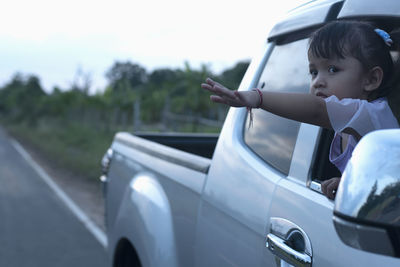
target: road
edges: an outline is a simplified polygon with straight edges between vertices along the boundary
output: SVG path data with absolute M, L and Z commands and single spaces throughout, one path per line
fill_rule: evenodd
M 48 266 L 67 267 L 89 267 L 93 266 L 100 267 L 107 265 L 107 258 L 105 249 L 93 235 L 84 225 L 45 182 L 28 162 L 15 148 L 2 129 L 0 127 L 0 266 L 11 267 L 44 267 Z

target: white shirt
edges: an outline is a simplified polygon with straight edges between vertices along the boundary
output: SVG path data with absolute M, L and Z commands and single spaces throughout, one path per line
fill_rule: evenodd
M 392 112 L 389 106 L 386 98 L 380 98 L 370 102 L 366 100 L 345 98 L 340 100 L 334 95 L 325 99 L 329 119 L 332 127 L 335 132 L 335 135 L 331 145 L 329 159 L 343 173 L 345 167 L 352 154 L 354 148 L 358 142 L 354 136 L 350 135 L 347 144 L 346 149 L 342 152 L 341 145 L 341 133 L 346 129 L 351 129 L 358 133 L 361 137 L 374 130 L 394 128 L 399 128 L 399 124 Z

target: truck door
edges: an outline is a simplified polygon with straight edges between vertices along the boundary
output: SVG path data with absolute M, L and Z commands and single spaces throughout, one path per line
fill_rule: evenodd
M 383 256 L 358 250 L 344 244 L 340 239 L 336 232 L 332 221 L 334 202 L 323 195 L 320 191 L 320 181 L 341 175 L 328 160 L 328 154 L 330 143 L 333 133 L 308 124 L 301 124 L 289 174 L 286 178 L 280 180 L 277 185 L 268 216 L 269 225 L 266 229 L 266 248 L 263 252 L 264 266 L 269 266 L 271 253 L 275 258 L 276 266 L 284 266 L 288 263 L 295 266 L 311 266 L 315 267 L 346 266 L 395 266 L 400 262 L 392 257 Z M 309 264 L 304 263 L 309 260 Z

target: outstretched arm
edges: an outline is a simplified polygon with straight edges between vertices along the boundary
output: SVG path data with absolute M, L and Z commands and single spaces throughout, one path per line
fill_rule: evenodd
M 294 93 L 278 92 L 262 91 L 262 104 L 260 108 L 280 116 L 290 119 L 331 129 L 331 126 L 326 107 L 326 104 L 323 98 L 308 94 Z M 260 102 L 260 96 L 257 91 L 233 91 L 228 89 L 222 85 L 208 78 L 205 83 L 200 86 L 214 94 L 209 97 L 213 102 L 222 103 L 234 107 L 247 107 L 252 108 L 257 107 Z

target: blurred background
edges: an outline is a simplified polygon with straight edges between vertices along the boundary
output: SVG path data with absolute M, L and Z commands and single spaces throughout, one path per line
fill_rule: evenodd
M 11 135 L 24 144 L 44 155 L 59 167 L 67 169 L 89 179 L 97 180 L 100 171 L 99 162 L 117 131 L 196 132 L 219 132 L 228 108 L 212 104 L 209 100 L 209 95 L 199 87 L 206 77 L 212 77 L 231 88 L 237 88 L 247 68 L 251 58 L 264 48 L 267 35 L 274 23 L 289 10 L 310 1 L 303 0 L 260 1 L 206 0 L 200 1 L 168 0 L 129 1 L 125 0 L 77 0 L 61 1 L 39 0 L 33 1 L 16 0 L 3 3 L 0 23 L 0 124 Z

